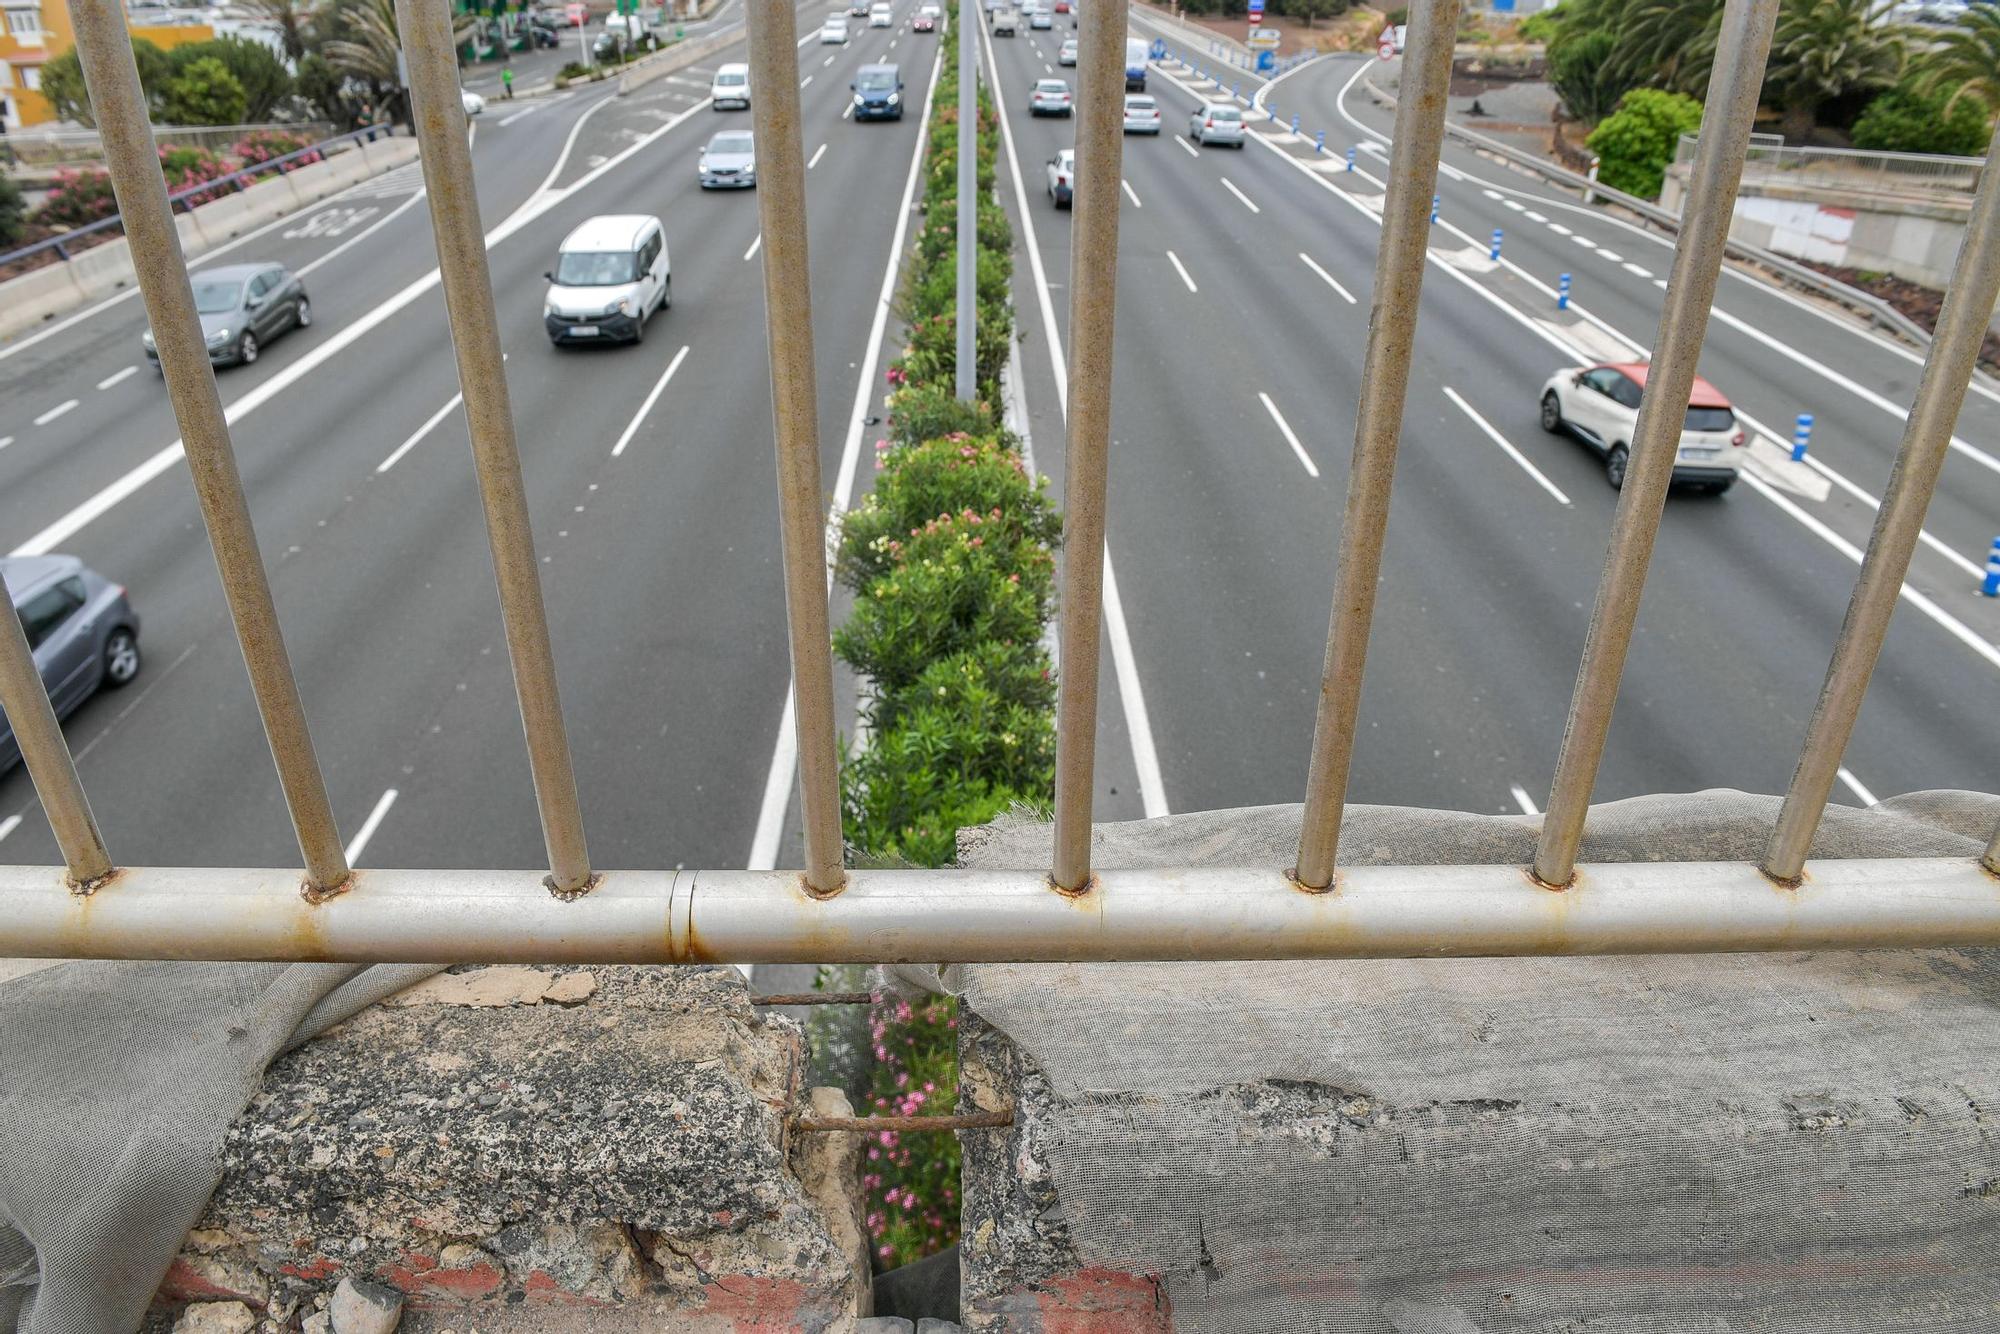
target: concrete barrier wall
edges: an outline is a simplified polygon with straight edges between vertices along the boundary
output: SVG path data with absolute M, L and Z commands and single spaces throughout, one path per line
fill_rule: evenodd
M 628 66 L 618 81 L 618 92 L 621 96 L 711 55 L 742 39 L 742 29 L 732 29 L 682 43 Z
M 255 183 L 247 189 L 175 216 L 184 254 L 191 259 L 234 238 L 418 157 L 415 138 L 397 137 L 359 145 L 314 164 Z M 127 241 L 122 238 L 79 252 L 70 261 L 34 271 L 0 283 L 0 340 L 11 338 L 87 302 L 103 298 L 129 285 L 135 278 Z

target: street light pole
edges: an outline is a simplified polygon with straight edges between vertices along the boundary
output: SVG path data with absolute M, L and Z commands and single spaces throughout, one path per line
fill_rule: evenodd
M 977 154 L 977 125 L 978 119 L 976 41 L 979 23 L 965 21 L 965 16 L 978 0 L 961 0 L 957 19 L 959 91 L 957 233 L 956 350 L 956 397 L 970 403 L 977 394 L 976 340 Z

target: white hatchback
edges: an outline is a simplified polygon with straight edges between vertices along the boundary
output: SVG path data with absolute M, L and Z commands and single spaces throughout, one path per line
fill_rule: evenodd
M 1622 488 L 1648 368 L 1647 363 L 1620 363 L 1563 369 L 1545 381 L 1540 402 L 1540 423 L 1546 431 L 1572 433 L 1603 456 L 1608 480 L 1614 488 Z M 1736 482 L 1746 451 L 1747 438 L 1728 399 L 1703 378 L 1695 378 L 1672 475 L 1673 483 L 1698 487 L 1719 495 Z
M 1162 118 L 1155 98 L 1149 94 L 1126 94 L 1124 98 L 1123 131 L 1128 134 L 1136 133 L 1157 135 L 1161 132 Z
M 1204 104 L 1192 114 L 1189 125 L 1189 137 L 1203 147 L 1213 144 L 1229 145 L 1242 150 L 1245 140 L 1245 127 L 1240 110 L 1234 103 L 1212 102 Z
M 893 12 L 890 5 L 883 3 L 878 3 L 871 6 L 869 14 L 869 28 L 887 28 L 893 25 Z
M 820 44 L 833 44 L 844 45 L 848 40 L 849 36 L 846 13 L 832 13 L 825 18 L 820 35 Z
M 747 109 L 751 106 L 749 83 L 749 68 L 746 63 L 732 62 L 719 66 L 712 80 L 710 97 L 713 108 L 718 111 L 732 108 Z

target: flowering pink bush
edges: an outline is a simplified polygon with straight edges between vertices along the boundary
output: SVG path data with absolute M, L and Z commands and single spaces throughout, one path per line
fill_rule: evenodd
M 115 215 L 117 207 L 108 173 L 98 169 L 58 171 L 52 188 L 34 216 L 36 221 L 56 228 L 79 228 Z
M 247 135 L 233 146 L 232 153 L 243 167 L 255 166 L 309 147 L 310 142 L 305 136 L 281 131 L 259 130 Z M 304 156 L 291 166 L 303 165 L 320 160 L 321 155 L 316 152 Z
M 865 1221 L 878 1265 L 889 1269 L 948 1247 L 958 1236 L 959 1155 L 956 1137 L 945 1133 L 906 1137 L 893 1131 L 876 1131 L 864 1154 L 863 1185 L 872 1202 Z M 899 1116 L 948 1115 L 956 1108 L 956 1002 L 948 998 L 933 998 L 914 1006 L 899 998 L 885 997 L 871 1015 L 870 1032 L 876 1064 L 867 1113 Z

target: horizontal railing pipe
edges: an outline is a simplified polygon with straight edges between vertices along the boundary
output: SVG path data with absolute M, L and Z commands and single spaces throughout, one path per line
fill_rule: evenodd
M 1268 868 L 1097 869 L 1087 893 L 1061 894 L 1041 871 L 851 871 L 839 896 L 814 896 L 794 871 L 604 871 L 591 894 L 565 901 L 545 890 L 542 871 L 356 870 L 345 893 L 315 904 L 298 895 L 295 871 L 127 867 L 88 900 L 71 893 L 54 867 L 0 867 L 0 955 L 19 957 L 379 962 L 666 963 L 1210 960 L 1571 955 L 2000 946 L 2000 896 L 1992 876 L 1969 857 L 1810 861 L 1800 888 L 1777 888 L 1751 863 L 1587 863 L 1563 893 L 1539 887 L 1516 865 L 1345 867 L 1333 893 L 1302 894 L 1284 872 Z

